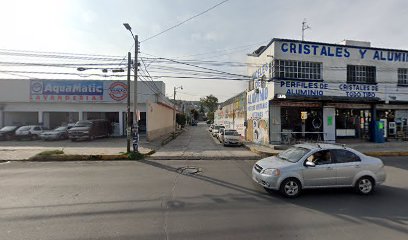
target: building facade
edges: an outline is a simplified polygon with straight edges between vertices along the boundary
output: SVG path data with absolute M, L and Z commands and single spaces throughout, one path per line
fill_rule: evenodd
M 341 44 L 334 44 L 302 41 L 286 39 L 274 39 L 266 46 L 262 46 L 249 56 L 249 74 L 253 76 L 247 96 L 248 133 L 253 132 L 253 128 L 260 129 L 259 133 L 255 133 L 248 140 L 261 143 L 282 143 L 292 139 L 334 142 L 342 138 L 351 138 L 363 141 L 372 139 L 375 121 L 380 121 L 384 131 L 384 137 L 393 138 L 406 136 L 408 112 L 408 51 L 404 50 L 376 48 L 370 46 L 369 42 L 350 41 L 346 40 Z
M 79 120 L 100 119 L 106 119 L 111 123 L 113 131 L 111 135 L 118 136 L 126 135 L 127 104 L 127 99 L 128 89 L 126 81 L 85 80 L 6 80 L 0 80 L 0 126 L 15 125 L 40 124 L 47 128 L 52 128 L 63 125 L 74 123 Z M 139 122 L 140 130 L 153 138 L 171 131 L 173 126 L 172 115 L 172 104 L 161 99 L 159 95 L 165 96 L 165 86 L 163 82 L 154 82 L 154 88 L 143 83 L 138 83 L 138 100 Z M 131 90 L 130 100 L 133 105 L 133 94 Z M 133 90 L 133 81 L 130 87 Z M 160 113 L 152 113 L 157 110 Z M 131 120 L 134 116 L 132 112 Z M 161 122 L 160 126 L 156 123 Z
M 229 99 L 223 103 L 219 105 L 219 106 L 214 115 L 214 123 L 218 125 L 224 125 L 228 129 L 234 129 L 238 131 L 244 137 L 246 133 L 245 121 L 246 123 L 246 92 L 243 92 Z

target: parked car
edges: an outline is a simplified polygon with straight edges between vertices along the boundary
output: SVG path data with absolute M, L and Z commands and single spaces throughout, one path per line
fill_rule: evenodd
M 17 129 L 15 133 L 16 137 L 17 140 L 26 139 L 34 140 L 40 138 L 40 134 L 44 131 L 43 130 L 42 126 L 36 125 L 30 125 L 26 126 L 23 126 Z
M 15 131 L 20 127 L 18 126 L 6 126 L 0 129 L 0 140 L 10 140 L 15 139 Z
M 214 125 L 213 129 L 212 130 L 212 136 L 215 137 L 216 137 L 218 133 L 220 128 L 226 128 L 224 126 L 220 125 Z
M 353 187 L 358 193 L 367 195 L 373 192 L 375 186 L 379 185 L 385 181 L 386 175 L 383 162 L 378 158 L 367 156 L 353 149 L 343 146 L 328 144 L 298 144 L 281 153 L 276 156 L 263 159 L 256 162 L 252 170 L 252 174 L 253 180 L 262 186 L 269 192 L 272 190 L 279 190 L 285 197 L 295 197 L 299 195 L 303 189 L 314 188 Z
M 220 142 L 221 135 L 224 133 L 225 127 L 223 128 L 219 128 L 218 133 L 217 133 L 216 137 Z
M 241 137 L 243 137 L 236 131 L 238 130 L 231 129 L 227 129 L 225 130 L 224 130 L 222 135 L 220 135 L 220 142 L 223 143 L 224 146 L 231 145 L 235 145 L 240 146 L 242 145 L 242 141 Z
M 99 119 L 97 120 L 86 120 L 78 121 L 72 128 L 68 130 L 68 134 L 71 141 L 84 140 L 92 140 L 96 138 L 107 137 L 109 136 L 110 129 L 111 127 L 108 121 L 107 121 L 103 119 Z
M 192 120 L 191 125 L 192 126 L 197 126 L 198 122 L 197 120 Z
M 68 139 L 68 131 L 69 127 L 67 126 L 61 126 L 49 131 L 45 131 L 40 134 L 40 138 L 44 140 L 59 140 Z
M 211 124 L 208 129 L 210 131 L 208 132 L 212 132 L 214 125 L 215 124 Z

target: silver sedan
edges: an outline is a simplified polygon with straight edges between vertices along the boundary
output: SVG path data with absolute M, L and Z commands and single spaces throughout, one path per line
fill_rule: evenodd
M 301 193 L 302 189 L 315 188 L 350 187 L 354 187 L 357 192 L 366 195 L 372 193 L 375 186 L 384 182 L 386 178 L 383 162 L 379 159 L 365 155 L 353 149 L 342 146 L 330 144 L 300 144 L 292 147 L 276 156 L 270 157 L 260 160 L 253 166 L 252 173 L 253 180 L 262 186 L 269 192 L 272 190 L 279 190 L 285 197 L 296 197 Z

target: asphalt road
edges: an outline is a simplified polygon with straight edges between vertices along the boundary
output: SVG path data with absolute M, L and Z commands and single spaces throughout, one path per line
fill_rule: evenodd
M 166 145 L 158 150 L 152 157 L 157 160 L 166 159 L 193 159 L 197 160 L 222 159 L 238 159 L 242 160 L 249 159 L 259 159 L 258 155 L 249 151 L 243 147 L 235 146 L 229 146 L 225 147 L 215 138 L 211 137 L 211 135 L 206 124 L 199 123 L 198 126 L 191 126 L 188 130 Z
M 378 188 L 372 196 L 359 196 L 348 190 L 329 190 L 309 191 L 297 199 L 290 200 L 282 198 L 278 194 L 270 195 L 251 181 L 250 172 L 253 161 L 217 161 L 213 160 L 189 161 L 184 160 L 132 162 L 89 162 L 29 163 L 17 162 L 0 164 L 0 239 L 53 239 L 232 239 L 236 240 L 261 239 L 371 239 L 406 239 L 408 232 L 408 186 L 407 181 L 408 159 L 396 158 L 385 159 L 388 176 L 386 184 Z M 178 173 L 177 168 L 186 166 L 197 166 L 201 172 L 196 175 L 183 175 Z

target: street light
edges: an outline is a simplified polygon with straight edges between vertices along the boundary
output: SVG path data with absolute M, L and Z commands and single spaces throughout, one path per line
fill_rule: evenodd
M 137 107 L 138 103 L 137 98 L 137 79 L 138 63 L 137 59 L 138 55 L 139 44 L 138 39 L 138 35 L 133 34 L 131 26 L 127 23 L 123 23 L 124 27 L 130 32 L 134 40 L 135 44 L 134 68 L 134 97 L 133 102 L 134 106 L 133 110 L 134 114 L 133 123 L 134 127 L 133 132 L 133 146 L 134 152 L 138 152 L 139 132 L 138 127 L 139 115 L 138 117 Z
M 176 115 L 175 111 L 176 103 L 175 96 L 176 98 L 176 90 L 179 89 L 183 90 L 183 87 L 181 86 L 177 87 L 174 87 L 173 105 L 173 121 L 174 127 L 173 138 L 175 138 L 175 134 L 177 129 L 176 119 Z
M 132 53 L 128 52 L 128 59 L 127 78 L 127 132 L 126 130 L 127 138 L 127 152 L 130 152 L 131 130 L 130 132 L 131 127 L 130 116 L 130 78 L 131 58 L 131 54 Z M 79 67 L 78 66 L 77 71 L 83 71 L 97 69 L 99 68 L 91 68 Z M 122 68 L 117 68 L 113 69 L 109 69 L 113 72 L 111 73 L 124 72 L 124 69 Z M 108 69 L 102 69 L 102 72 L 107 73 L 108 71 Z

